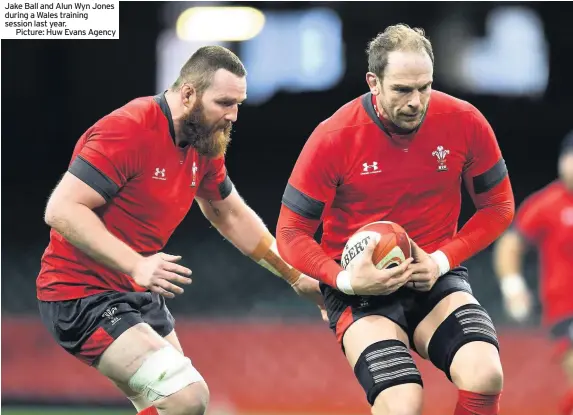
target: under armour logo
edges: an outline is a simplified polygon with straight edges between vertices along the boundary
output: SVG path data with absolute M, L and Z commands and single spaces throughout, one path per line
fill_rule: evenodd
M 378 163 L 377 161 L 373 161 L 371 165 L 366 162 L 362 164 L 363 168 L 363 173 L 362 171 L 361 175 L 372 174 L 381 172 L 378 167 Z
M 367 172 L 369 169 L 378 170 L 378 164 L 375 160 L 371 165 L 368 165 L 368 163 L 363 163 L 363 171 Z
M 165 168 L 161 169 L 160 168 L 156 168 L 155 171 L 153 178 L 155 179 L 162 180 L 166 180 L 165 175 L 166 170 Z

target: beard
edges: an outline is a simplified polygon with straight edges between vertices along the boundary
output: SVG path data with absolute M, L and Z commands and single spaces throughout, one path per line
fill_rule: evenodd
M 228 146 L 231 140 L 232 123 L 230 121 L 226 122 L 221 122 L 213 124 L 209 124 L 206 119 L 204 113 L 204 108 L 199 98 L 190 114 L 184 118 L 181 129 L 181 133 L 185 142 L 187 142 L 196 149 L 199 154 L 211 158 L 217 158 L 225 155 Z
M 428 108 L 429 100 L 425 106 L 418 111 L 418 116 L 413 119 L 403 117 L 401 112 L 396 112 L 390 104 L 382 100 L 379 104 L 379 106 L 383 111 L 382 117 L 389 122 L 389 126 L 392 132 L 399 135 L 407 135 L 418 129 L 423 121 Z
M 411 120 L 407 118 L 403 118 L 401 114 L 399 113 L 392 117 L 391 121 L 396 128 L 398 134 L 408 134 L 419 128 L 424 118 L 428 107 L 424 107 L 418 112 L 417 117 Z

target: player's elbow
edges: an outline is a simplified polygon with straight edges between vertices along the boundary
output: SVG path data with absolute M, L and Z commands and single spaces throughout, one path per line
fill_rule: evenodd
M 286 249 L 286 244 L 283 237 L 281 231 L 281 227 L 277 226 L 276 234 L 276 238 L 277 250 L 279 254 L 284 260 L 288 262 L 290 262 L 288 249 Z
M 62 223 L 66 221 L 68 217 L 73 217 L 73 205 L 72 207 L 73 202 L 64 199 L 60 197 L 59 198 L 57 194 L 53 194 L 50 198 L 47 203 L 44 214 L 44 222 L 49 226 L 57 230 Z
M 57 223 L 61 221 L 62 213 L 62 207 L 60 201 L 52 196 L 48 201 L 45 209 L 44 216 L 44 222 L 49 226 L 53 228 L 57 226 Z
M 292 264 L 294 260 L 292 257 L 292 247 L 293 243 L 296 238 L 299 231 L 294 227 L 281 214 L 277 224 L 276 233 L 276 237 L 277 249 L 281 257 L 286 261 Z
M 515 212 L 515 203 L 513 197 L 505 197 L 501 200 L 498 200 L 491 204 L 489 208 L 494 220 L 498 224 L 497 228 L 500 234 L 508 229 L 512 223 L 514 218 Z
M 503 229 L 505 230 L 509 228 L 513 221 L 515 214 L 515 203 L 513 198 L 510 199 L 512 200 L 508 200 L 505 204 L 504 209 L 503 220 L 502 218 L 503 225 Z

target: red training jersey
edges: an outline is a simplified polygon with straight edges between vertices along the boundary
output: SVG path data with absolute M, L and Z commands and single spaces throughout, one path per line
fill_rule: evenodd
M 561 181 L 555 181 L 526 199 L 519 208 L 516 216 L 515 227 L 526 239 L 537 246 L 539 251 L 540 271 L 540 290 L 543 307 L 543 317 L 545 322 L 549 324 L 555 323 L 562 319 L 573 315 L 573 192 L 565 187 Z
M 512 221 L 514 208 L 513 199 L 506 167 L 493 131 L 484 116 L 471 104 L 433 90 L 424 120 L 416 132 L 408 136 L 398 136 L 390 133 L 377 115 L 370 92 L 349 102 L 317 127 L 306 143 L 293 170 L 284 193 L 277 232 L 278 246 L 282 256 L 299 270 L 333 286 L 336 275 L 342 269 L 331 259 L 338 260 L 349 237 L 361 227 L 371 222 L 383 220 L 395 222 L 403 226 L 413 240 L 429 253 L 441 248 L 448 258 L 452 268 L 495 240 Z M 476 214 L 460 232 L 460 238 L 455 239 L 461 206 L 461 186 L 462 178 L 481 215 Z M 307 236 L 314 234 L 320 222 L 324 224 L 321 245 L 324 257 L 311 247 Z M 301 231 L 307 234 L 306 242 L 302 241 Z
M 227 174 L 223 158 L 211 159 L 200 155 L 189 145 L 183 148 L 176 146 L 174 140 L 175 132 L 170 112 L 165 98 L 162 94 L 155 97 L 137 98 L 99 120 L 81 136 L 75 147 L 68 170 L 103 196 L 108 202 L 95 211 L 106 227 L 108 231 L 139 253 L 146 256 L 159 252 L 165 245 L 175 229 L 187 214 L 196 196 L 211 200 L 221 200 L 231 194 L 232 184 Z M 75 247 L 53 228 L 50 233 L 50 241 L 41 260 L 41 268 L 37 281 L 37 298 L 46 301 L 57 301 L 80 298 L 106 291 L 146 291 L 143 287 L 136 285 L 131 277 L 102 265 Z

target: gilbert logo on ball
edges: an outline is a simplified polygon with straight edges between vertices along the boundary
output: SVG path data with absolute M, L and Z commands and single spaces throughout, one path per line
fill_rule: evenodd
M 342 254 L 341 263 L 342 267 L 347 268 L 350 263 L 361 253 L 365 250 L 367 244 L 374 240 L 379 235 L 380 239 L 373 253 L 372 260 L 377 269 L 391 268 L 400 264 L 411 256 L 411 247 L 408 235 L 404 229 L 399 225 L 393 222 L 387 221 L 377 221 L 365 225 L 350 237 L 345 246 Z

